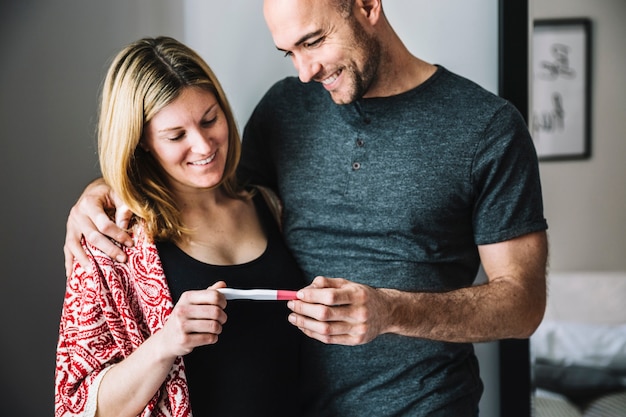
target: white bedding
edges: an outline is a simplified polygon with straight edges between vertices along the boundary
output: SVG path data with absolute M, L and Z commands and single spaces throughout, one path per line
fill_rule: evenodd
M 550 272 L 548 279 L 548 302 L 544 320 L 530 339 L 531 358 L 533 362 L 535 383 L 537 387 L 572 396 L 597 394 L 626 388 L 626 272 Z
M 567 366 L 574 365 L 598 368 L 609 368 L 616 371 L 622 371 L 626 374 L 626 324 L 619 325 L 605 324 L 594 324 L 549 320 L 545 320 L 531 338 L 531 350 L 533 358 L 538 359 L 557 365 Z

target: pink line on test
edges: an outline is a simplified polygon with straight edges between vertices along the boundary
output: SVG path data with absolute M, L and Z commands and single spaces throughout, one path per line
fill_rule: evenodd
M 297 291 L 281 290 L 277 290 L 277 300 L 296 300 L 297 298 Z

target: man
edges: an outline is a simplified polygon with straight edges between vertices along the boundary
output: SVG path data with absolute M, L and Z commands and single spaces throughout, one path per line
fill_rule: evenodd
M 291 58 L 301 79 L 287 78 L 275 84 L 257 106 L 245 129 L 240 174 L 243 180 L 273 187 L 284 202 L 284 237 L 312 284 L 287 305 L 293 312 L 288 319 L 308 336 L 303 357 L 304 405 L 310 416 L 477 416 L 482 386 L 471 342 L 529 337 L 541 321 L 545 306 L 545 276 L 547 244 L 536 155 L 525 124 L 517 111 L 508 103 L 468 81 L 412 55 L 389 25 L 379 0 L 265 0 L 263 13 L 277 48 Z M 115 257 L 121 252 L 93 227 L 123 243 L 130 239 L 107 218 L 100 208 L 116 205 L 101 183 L 91 187 L 71 211 L 65 251 L 68 259 L 82 256 L 77 246 L 81 233 Z M 484 285 L 471 286 L 481 262 L 488 279 Z

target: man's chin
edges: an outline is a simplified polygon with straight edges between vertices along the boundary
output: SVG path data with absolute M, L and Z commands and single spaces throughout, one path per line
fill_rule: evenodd
M 339 92 L 335 92 L 331 91 L 329 93 L 334 103 L 340 105 L 350 104 L 356 100 L 353 96 L 354 95 L 346 94 L 342 94 Z

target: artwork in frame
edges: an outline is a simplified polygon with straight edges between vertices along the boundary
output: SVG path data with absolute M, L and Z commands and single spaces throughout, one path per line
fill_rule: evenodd
M 535 145 L 540 160 L 586 159 L 591 156 L 590 141 L 590 35 L 591 21 L 587 18 L 571 18 L 567 19 L 535 20 L 533 28 L 532 43 L 532 132 Z

